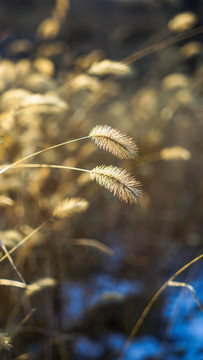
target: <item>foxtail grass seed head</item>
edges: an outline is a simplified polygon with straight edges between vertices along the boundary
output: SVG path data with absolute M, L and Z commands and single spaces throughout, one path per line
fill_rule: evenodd
M 191 153 L 185 148 L 179 146 L 175 146 L 170 148 L 165 148 L 160 151 L 160 155 L 162 159 L 167 161 L 174 160 L 189 160 L 191 157 Z
M 188 12 L 185 12 L 177 14 L 174 18 L 169 21 L 168 26 L 169 29 L 174 32 L 180 32 L 185 31 L 192 28 L 197 22 L 198 19 L 196 15 L 192 12 Z
M 85 212 L 87 209 L 89 205 L 89 203 L 85 200 L 81 198 L 68 198 L 62 201 L 54 208 L 53 215 L 55 218 L 62 219 L 70 217 L 75 214 Z
M 136 144 L 133 139 L 118 130 L 106 125 L 98 125 L 94 128 L 93 128 L 89 134 L 89 136 L 96 144 L 98 146 L 103 149 L 108 151 L 119 158 L 124 159 L 128 159 L 137 157 L 138 149 Z
M 122 201 L 132 204 L 137 204 L 140 199 L 142 194 L 140 188 L 139 190 L 140 183 L 136 181 L 136 179 L 131 176 L 126 170 L 118 168 L 119 167 L 101 165 L 103 166 L 98 166 L 92 169 L 90 176 L 91 180 L 96 181 L 99 185 L 104 187 L 111 192 L 116 196 Z
M 65 111 L 69 108 L 68 107 L 67 103 L 55 95 L 51 95 L 31 94 L 33 95 L 26 96 L 20 104 L 19 109 L 23 109 L 28 107 L 32 107 L 36 112 L 45 111 L 43 112 L 60 113 Z
M 132 72 L 132 70 L 130 66 L 124 63 L 120 62 L 113 61 L 108 59 L 105 59 L 99 62 L 94 62 L 90 68 L 88 72 L 90 73 L 88 74 L 100 76 L 109 75 L 123 76 L 130 75 Z
M 7 350 L 7 351 L 12 349 L 11 338 L 8 334 L 1 331 L 0 332 L 0 351 L 3 350 Z

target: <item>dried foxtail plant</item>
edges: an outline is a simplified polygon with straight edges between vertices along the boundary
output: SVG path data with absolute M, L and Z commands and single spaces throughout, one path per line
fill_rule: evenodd
M 89 138 L 93 140 L 97 145 L 121 158 L 131 158 L 136 156 L 137 152 L 137 147 L 133 140 L 119 131 L 108 126 L 96 126 L 87 136 L 58 144 L 29 155 L 27 157 L 20 159 L 13 163 L 4 167 L 0 170 L 0 174 L 12 168 L 17 167 L 38 168 L 42 167 L 47 168 L 55 168 L 60 169 L 75 170 L 89 173 L 91 179 L 111 192 L 122 201 L 132 204 L 137 204 L 141 196 L 141 190 L 139 189 L 140 183 L 125 170 L 114 166 L 97 166 L 91 170 L 69 166 L 48 164 L 21 164 L 28 159 L 44 152 L 70 143 Z M 8 252 L 0 258 L 0 264 L 6 257 L 11 261 L 10 253 L 12 253 L 46 225 L 51 219 L 63 219 L 86 210 L 88 206 L 88 201 L 78 198 L 73 199 L 67 199 L 59 203 L 54 209 L 50 217 L 41 224 L 23 239 Z M 21 276 L 21 282 L 25 284 L 24 280 Z M 16 267 L 13 268 L 17 271 Z
M 139 189 L 139 183 L 125 170 L 112 166 L 98 166 L 90 170 L 73 167 L 59 165 L 37 164 L 28 164 L 24 167 L 45 167 L 65 169 L 89 172 L 91 180 L 95 180 L 99 184 L 104 187 L 115 195 L 121 200 L 132 204 L 137 203 L 141 196 L 141 192 Z M 118 130 L 106 125 L 98 125 L 90 131 L 89 135 L 84 137 L 72 140 L 55 145 L 29 155 L 9 165 L 4 167 L 0 170 L 0 174 L 11 168 L 18 166 L 28 159 L 44 152 L 70 143 L 89 138 L 93 140 L 99 147 L 110 152 L 116 156 L 123 159 L 126 158 L 133 158 L 137 156 L 137 146 L 133 139 L 122 133 Z M 70 211 L 71 206 L 70 202 L 65 202 L 58 207 L 53 215 L 55 216 L 65 209 L 65 212 Z M 66 217 L 68 215 L 61 215 L 62 217 Z
M 81 213 L 87 210 L 87 209 L 89 205 L 88 201 L 85 200 L 80 198 L 68 198 L 58 203 L 60 204 L 58 204 L 54 209 L 53 212 L 53 217 L 55 218 L 62 219 L 67 218 L 75 214 Z
M 125 134 L 122 133 L 118 130 L 106 125 L 101 126 L 97 126 L 90 131 L 89 135 L 79 138 L 71 140 L 66 141 L 38 151 L 18 160 L 10 165 L 5 166 L 0 170 L 0 174 L 1 174 L 12 168 L 13 168 L 29 159 L 41 154 L 47 151 L 69 144 L 75 142 L 90 138 L 94 141 L 97 145 L 105 150 L 107 150 L 116 156 L 123 159 L 130 158 L 135 158 L 137 155 L 137 146 L 133 140 Z
M 43 168 L 49 168 L 73 170 L 89 173 L 90 177 L 90 180 L 94 181 L 111 192 L 122 201 L 132 204 L 137 204 L 141 197 L 140 183 L 125 170 L 114 166 L 97 166 L 91 170 L 69 166 L 48 164 L 25 164 L 21 165 L 21 163 L 27 159 L 50 149 L 61 146 L 68 143 L 86 138 L 92 138 L 100 133 L 100 137 L 99 144 L 106 148 L 104 144 L 107 136 L 106 133 L 108 128 L 110 129 L 110 134 L 108 140 L 108 149 L 114 153 L 119 153 L 120 156 L 124 154 L 128 157 L 132 156 L 132 151 L 136 149 L 132 139 L 128 139 L 128 148 L 124 146 L 123 142 L 126 135 L 122 134 L 120 143 L 115 141 L 121 133 L 109 127 L 105 127 L 100 126 L 92 130 L 92 134 L 83 138 L 73 140 L 65 143 L 59 144 L 30 155 L 25 158 L 21 159 L 14 163 L 3 168 L 0 173 L 2 173 L 12 167 Z M 78 198 L 73 199 L 67 199 L 59 203 L 54 209 L 50 217 L 47 219 L 29 234 L 10 250 L 10 251 L 0 258 L 0 263 L 18 248 L 39 231 L 51 220 L 56 218 L 61 219 L 68 217 L 76 213 L 85 211 L 88 206 L 88 201 Z M 103 132 L 105 134 L 104 139 L 100 140 Z
M 192 12 L 188 11 L 186 12 L 180 13 L 170 20 L 168 24 L 168 28 L 173 32 L 177 32 L 177 33 L 185 31 L 192 28 L 197 22 L 198 21 L 197 16 Z
M 68 218 L 76 214 L 81 213 L 86 211 L 89 205 L 89 204 L 86 200 L 79 198 L 69 198 L 62 201 L 54 207 L 53 212 L 52 210 L 52 215 L 48 218 L 18 243 L 14 246 L 13 246 L 11 250 L 7 251 L 0 259 L 0 263 L 4 261 L 6 258 L 11 259 L 10 255 L 29 240 L 33 236 L 41 230 L 51 220 Z M 79 239 L 74 242 L 75 245 L 82 245 L 91 246 L 99 249 L 105 253 L 112 255 L 113 251 L 109 248 L 102 244 L 97 241 L 89 239 Z M 32 286 L 25 283 L 23 278 L 20 278 L 22 282 L 5 279 L 0 279 L 0 285 L 20 287 L 20 288 L 24 288 L 28 290 L 33 290 Z M 16 267 L 13 268 L 16 269 Z
M 180 287 L 188 289 L 190 292 L 200 311 L 203 313 L 203 307 L 200 303 L 198 299 L 197 293 L 196 292 L 193 286 L 184 282 L 174 281 L 169 281 L 168 284 L 168 286 L 173 287 Z
M 114 251 L 109 247 L 105 245 L 99 241 L 92 239 L 74 239 L 72 242 L 73 245 L 82 246 L 87 246 L 96 249 L 100 252 L 105 254 L 109 256 L 113 256 L 114 255 Z
M 99 185 L 104 187 L 111 192 L 116 196 L 122 201 L 132 204 L 137 204 L 141 197 L 142 193 L 140 189 L 140 183 L 132 176 L 125 170 L 114 166 L 106 166 L 104 165 L 95 167 L 91 170 L 77 168 L 59 165 L 37 164 L 27 164 L 22 167 L 48 167 L 55 168 L 81 171 L 88 172 L 92 181 L 96 181 Z M 16 245 L 6 254 L 0 258 L 0 263 L 5 259 L 18 248 L 39 231 L 53 218 L 63 218 L 68 217 L 76 213 L 85 211 L 88 207 L 88 201 L 78 198 L 74 198 L 65 200 L 58 204 L 53 211 L 52 215 L 23 239 Z
M 97 76 L 112 75 L 123 76 L 130 75 L 132 72 L 132 70 L 129 65 L 125 64 L 120 61 L 119 62 L 110 60 L 109 59 L 105 59 L 99 62 L 94 62 L 88 71 L 90 75 L 99 75 Z
M 0 279 L 0 286 L 9 286 L 24 289 L 26 290 L 25 294 L 27 295 L 25 296 L 30 296 L 46 288 L 52 287 L 56 285 L 56 281 L 54 278 L 48 277 L 44 277 L 46 278 L 42 278 L 35 282 L 27 285 L 25 283 L 13 280 L 7 279 Z
M 11 254 L 21 246 L 26 243 L 29 239 L 37 233 L 49 222 L 53 220 L 60 219 L 62 219 L 73 216 L 73 215 L 84 212 L 86 211 L 89 205 L 88 201 L 84 199 L 80 198 L 70 198 L 63 200 L 56 205 L 52 211 L 51 216 L 49 217 L 44 221 L 36 228 L 32 231 L 24 238 L 14 246 L 13 246 L 11 250 L 7 251 L 5 251 L 5 255 L 3 255 L 0 259 L 0 263 L 7 258 L 8 258 L 12 265 L 14 269 L 17 273 L 25 287 L 27 286 L 23 278 L 14 264 L 10 255 Z M 0 244 L 2 247 L 1 243 L 3 244 L 1 240 L 0 239 L 1 242 Z M 48 167 L 49 165 L 44 164 Z
M 10 263 L 14 270 L 17 274 L 20 279 L 26 288 L 26 286 L 27 286 L 25 281 L 23 277 L 15 264 L 7 249 L 7 248 L 1 239 L 0 240 L 0 246 L 4 252 Z
M 0 331 L 0 351 L 3 350 L 4 350 L 8 351 L 12 349 L 11 338 L 12 337 L 8 336 L 10 335 L 2 331 Z
M 105 165 L 97 166 L 91 170 L 83 169 L 84 168 L 71 167 L 62 165 L 36 164 L 25 164 L 18 167 L 33 168 L 41 168 L 39 167 L 73 170 L 90 173 L 90 180 L 97 182 L 101 186 L 105 188 L 111 192 L 121 200 L 127 203 L 134 204 L 138 203 L 142 196 L 142 192 L 140 189 L 140 183 L 131 175 L 124 169 L 113 166 L 112 165 L 108 166 Z M 62 203 L 53 215 L 55 216 L 56 212 L 60 211 L 60 208 L 66 211 L 67 204 L 64 203 L 62 206 Z M 66 217 L 66 215 L 63 216 Z
M 10 331 L 4 332 L 5 331 L 0 331 L 0 351 L 9 351 L 13 348 L 12 341 L 14 337 L 18 334 L 19 330 L 27 323 L 35 311 L 35 308 L 32 308 L 30 312 L 26 315 L 16 327 Z
M 144 309 L 133 328 L 121 352 L 119 358 L 119 360 L 123 359 L 124 355 L 126 351 L 130 345 L 133 339 L 136 335 L 143 323 L 145 319 L 152 307 L 160 296 L 168 286 L 181 286 L 189 288 L 201 312 L 203 311 L 203 309 L 197 298 L 196 293 L 192 287 L 187 284 L 183 283 L 174 282 L 174 279 L 192 265 L 201 259 L 203 259 L 203 254 L 201 254 L 189 262 L 187 263 L 173 274 L 157 291 L 151 299 L 150 301 Z
M 94 128 L 91 131 L 89 135 L 90 137 L 96 144 L 97 145 L 103 149 L 108 151 L 119 158 L 124 159 L 133 158 L 137 157 L 137 155 L 138 149 L 136 144 L 133 140 L 133 139 L 124 134 L 118 130 L 106 125 L 101 126 L 99 125 Z
M 113 195 L 118 197 L 121 201 L 128 202 L 131 204 L 135 204 L 139 201 L 141 196 L 141 192 L 139 189 L 140 183 L 135 180 L 126 170 L 117 167 L 111 166 L 107 166 L 101 165 L 103 166 L 98 166 L 92 169 L 90 176 L 91 180 L 95 180 L 98 184 L 104 187 L 108 190 L 113 193 Z

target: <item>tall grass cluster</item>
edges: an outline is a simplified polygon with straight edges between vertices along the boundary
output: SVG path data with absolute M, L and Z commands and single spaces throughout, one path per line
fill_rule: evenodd
M 83 337 L 102 343 L 104 334 L 113 332 L 125 334 L 125 339 L 120 349 L 110 349 L 105 341 L 98 359 L 124 358 L 141 326 L 149 333 L 145 320 L 150 311 L 154 311 L 159 321 L 159 308 L 151 309 L 166 288 L 173 287 L 189 291 L 198 310 L 202 312 L 202 306 L 195 288 L 186 278 L 175 279 L 202 258 L 200 231 L 201 218 L 200 209 L 200 195 L 202 188 L 200 169 L 201 128 L 202 72 L 202 48 L 200 42 L 192 37 L 202 33 L 201 27 L 193 28 L 199 19 L 192 13 L 179 14 L 135 52 L 118 61 L 110 59 L 99 48 L 80 55 L 58 38 L 70 6 L 69 1 L 57 0 L 52 16 L 41 22 L 35 34 L 39 42 L 35 47 L 27 40 L 13 40 L 9 46 L 7 56 L 0 61 L 0 134 L 1 138 L 0 167 L 1 186 L 0 203 L 0 266 L 1 270 L 0 283 L 0 358 L 7 360 L 50 359 L 88 359 L 87 354 L 78 355 L 75 344 Z M 85 296 L 91 300 L 91 283 L 101 274 L 114 278 L 115 282 L 125 279 L 142 281 L 144 292 L 138 295 L 123 295 L 115 288 L 100 296 L 94 304 L 84 302 L 82 315 L 78 314 L 71 321 L 71 291 L 67 286 L 87 286 Z M 28 50 L 28 42 L 32 48 L 27 58 L 19 55 Z M 156 324 L 152 320 L 150 327 L 160 337 Z M 117 307 L 119 311 L 115 318 L 113 309 Z

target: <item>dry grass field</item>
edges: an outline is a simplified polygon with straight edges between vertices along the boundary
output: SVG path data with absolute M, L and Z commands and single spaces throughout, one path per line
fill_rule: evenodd
M 202 314 L 203 296 L 202 273 L 202 132 L 203 96 L 202 8 L 200 3 L 198 14 L 176 6 L 169 1 L 90 1 L 86 2 L 62 0 L 39 2 L 19 0 L 15 2 L 0 1 L 0 243 L 1 247 L 0 266 L 0 359 L 5 360 L 162 360 L 200 360 L 203 356 L 203 318 Z

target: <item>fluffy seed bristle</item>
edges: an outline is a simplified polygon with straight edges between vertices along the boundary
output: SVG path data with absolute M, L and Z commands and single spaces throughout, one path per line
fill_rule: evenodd
M 141 190 L 139 189 L 140 183 L 136 181 L 136 179 L 131 176 L 126 170 L 118 168 L 119 167 L 101 165 L 103 166 L 98 166 L 92 169 L 90 176 L 91 180 L 95 180 L 98 184 L 104 187 L 111 192 L 116 196 L 122 201 L 132 204 L 138 203 L 141 197 Z
M 31 95 L 26 96 L 20 104 L 19 109 L 23 109 L 29 107 L 34 107 L 35 111 L 38 112 L 38 111 L 51 112 L 58 113 L 66 111 L 68 108 L 68 104 L 57 96 L 49 95 L 33 94 Z
M 138 151 L 137 146 L 133 139 L 118 130 L 106 125 L 98 125 L 94 128 L 93 128 L 89 134 L 89 137 L 101 148 L 110 152 L 119 158 L 124 159 L 134 158 L 137 157 L 137 153 Z
M 176 15 L 173 19 L 170 20 L 168 24 L 168 28 L 172 31 L 176 32 L 180 32 L 185 31 L 192 28 L 196 23 L 198 19 L 197 20 L 197 16 L 192 12 L 188 11 L 186 12 L 180 13 Z
M 53 212 L 53 216 L 57 218 L 61 218 L 61 219 L 69 217 L 75 214 L 84 212 L 88 208 L 89 204 L 86 200 L 79 198 L 73 198 L 69 199 L 66 199 L 60 202 L 55 208 Z
M 11 337 L 8 334 L 1 331 L 0 332 L 0 350 L 10 350 L 12 347 L 11 341 Z
M 108 59 L 105 59 L 99 62 L 94 62 L 90 68 L 88 72 L 92 75 L 104 76 L 105 75 L 112 75 L 123 76 L 130 75 L 132 72 L 132 70 L 130 66 L 124 63 L 120 62 L 113 61 Z
M 185 148 L 179 146 L 175 146 L 170 148 L 165 148 L 160 151 L 160 155 L 162 159 L 167 161 L 174 160 L 189 160 L 191 157 L 191 153 Z

